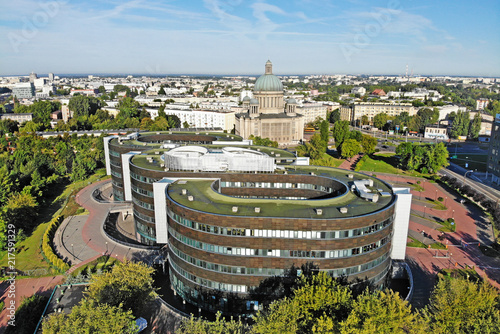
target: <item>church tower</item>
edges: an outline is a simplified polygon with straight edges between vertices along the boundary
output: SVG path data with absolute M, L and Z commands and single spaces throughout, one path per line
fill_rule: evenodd
M 268 60 L 265 65 L 265 74 L 272 74 L 272 62 L 269 60 Z

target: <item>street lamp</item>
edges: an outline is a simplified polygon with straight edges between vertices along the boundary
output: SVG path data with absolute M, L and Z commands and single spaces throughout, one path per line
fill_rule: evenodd
M 464 177 L 464 181 L 466 179 L 466 175 L 470 172 L 473 172 L 475 170 L 469 170 L 465 172 Z
M 454 220 L 454 214 L 455 210 L 452 210 L 452 217 Z
M 437 201 L 438 190 L 436 188 L 436 193 L 435 200 Z
M 75 259 L 74 248 L 74 244 L 71 244 L 72 250 L 72 254 L 74 259 Z
M 426 205 L 424 205 L 424 220 L 426 217 Z
M 108 242 L 107 241 L 105 242 L 106 246 L 106 255 L 108 252 Z

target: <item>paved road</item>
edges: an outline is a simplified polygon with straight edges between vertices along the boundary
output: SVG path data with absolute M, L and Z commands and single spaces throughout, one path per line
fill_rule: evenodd
M 445 175 L 456 178 L 462 182 L 470 186 L 474 189 L 488 197 L 491 201 L 497 202 L 500 198 L 500 191 L 485 184 L 481 182 L 481 180 L 474 176 L 472 172 L 467 174 L 467 178 L 463 177 L 467 171 L 465 168 L 458 166 L 454 164 L 450 164 L 450 166 L 446 169 L 442 168 L 439 172 L 440 174 Z M 473 177 L 475 179 L 470 179 Z
M 55 245 L 64 257 L 68 257 L 73 263 L 77 265 L 95 257 L 98 254 L 107 254 L 121 260 L 125 258 L 133 260 L 142 260 L 147 262 L 157 255 L 157 250 L 149 250 L 138 247 L 132 245 L 128 246 L 118 243 L 109 238 L 103 231 L 102 226 L 108 214 L 109 210 L 123 208 L 124 211 L 132 212 L 130 203 L 99 202 L 92 196 L 96 189 L 104 188 L 112 181 L 108 179 L 100 181 L 88 186 L 80 191 L 76 196 L 75 201 L 90 212 L 88 216 L 77 216 L 70 219 L 66 229 L 61 224 L 62 229 L 56 235 L 54 241 Z

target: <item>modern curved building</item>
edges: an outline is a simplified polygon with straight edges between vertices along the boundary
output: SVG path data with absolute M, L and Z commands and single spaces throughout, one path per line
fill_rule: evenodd
M 254 98 L 245 97 L 242 101 L 242 106 L 247 111 L 235 115 L 235 126 L 236 134 L 248 139 L 250 135 L 258 136 L 264 138 L 268 138 L 281 144 L 290 144 L 297 143 L 303 140 L 304 119 L 302 115 L 296 113 L 296 102 L 293 98 L 285 101 L 284 96 L 283 85 L 278 77 L 273 74 L 272 69 L 272 63 L 268 60 L 265 65 L 265 73 L 257 79 L 253 91 Z
M 389 270 L 392 258 L 404 258 L 411 196 L 406 190 L 393 189 L 383 181 L 367 175 L 335 168 L 303 165 L 304 160 L 287 151 L 273 148 L 253 146 L 237 137 L 225 134 L 161 133 L 142 133 L 119 137 L 105 138 L 106 164 L 112 178 L 115 200 L 132 201 L 138 240 L 145 244 L 164 244 L 168 246 L 169 269 L 172 286 L 178 294 L 187 300 L 205 307 L 207 302 L 199 297 L 202 292 L 222 296 L 232 293 L 245 298 L 250 290 L 267 277 L 281 275 L 293 265 L 298 266 L 312 262 L 335 277 L 346 275 L 349 280 L 366 279 L 381 285 Z

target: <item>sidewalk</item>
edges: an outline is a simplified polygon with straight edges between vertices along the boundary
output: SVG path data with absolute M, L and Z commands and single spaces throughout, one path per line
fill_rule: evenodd
M 131 211 L 130 206 L 132 204 L 125 202 L 118 202 L 98 201 L 93 197 L 94 191 L 103 187 L 107 188 L 107 184 L 112 181 L 108 179 L 92 184 L 81 190 L 75 197 L 76 202 L 89 211 L 89 215 L 83 216 L 75 216 L 71 217 L 61 225 L 54 239 L 55 246 L 62 256 L 68 258 L 72 263 L 78 267 L 102 255 L 107 254 L 120 260 L 126 259 L 133 260 L 147 260 L 156 256 L 158 251 L 123 245 L 114 241 L 105 235 L 102 228 L 105 220 L 108 215 L 109 210 L 123 208 Z M 126 228 L 130 233 L 130 225 Z
M 445 250 L 439 250 L 407 247 L 406 261 L 410 264 L 415 282 L 415 288 L 414 297 L 411 302 L 414 307 L 422 307 L 427 303 L 437 274 L 442 268 L 462 268 L 473 267 L 481 275 L 487 277 L 494 286 L 500 287 L 500 259 L 492 258 L 483 255 L 479 249 L 478 244 L 493 244 L 494 238 L 491 226 L 482 212 L 467 200 L 464 204 L 460 203 L 461 197 L 457 194 L 449 192 L 438 184 L 430 182 L 428 180 L 402 176 L 377 173 L 377 177 L 391 183 L 410 186 L 420 179 L 421 192 L 411 189 L 413 197 L 409 229 L 409 235 L 426 244 L 441 242 L 449 247 Z M 451 217 L 455 218 L 456 224 L 456 231 L 443 234 L 444 239 L 438 240 L 442 233 L 438 230 L 442 225 L 428 220 L 444 220 Z M 434 200 L 440 197 L 444 199 L 442 203 L 446 206 L 446 210 L 435 210 L 430 202 L 427 206 L 425 199 Z M 425 230 L 425 236 L 421 233 Z
M 359 161 L 361 159 L 362 155 L 356 155 L 349 160 L 345 159 L 347 160 L 343 161 L 339 168 L 343 169 L 350 170 L 354 171 L 356 165 Z

